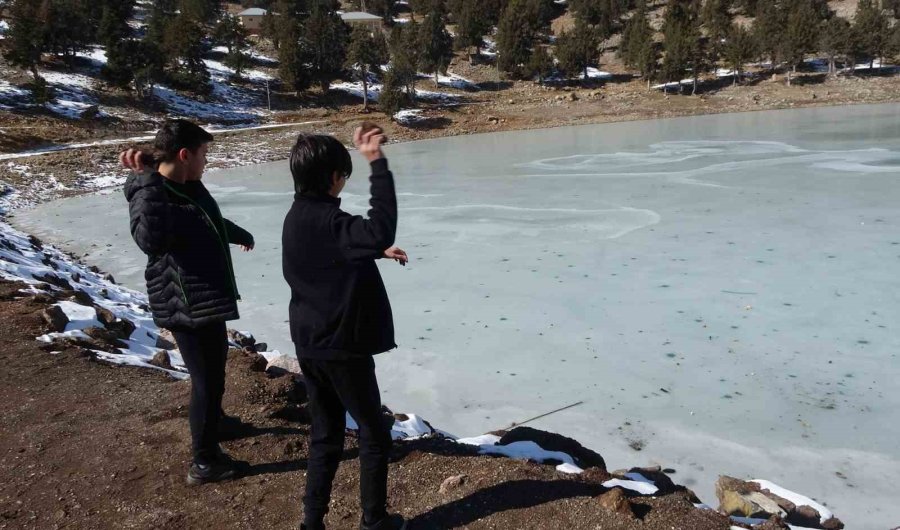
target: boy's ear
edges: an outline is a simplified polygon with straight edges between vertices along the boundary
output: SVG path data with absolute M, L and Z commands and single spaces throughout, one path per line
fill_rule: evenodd
M 178 153 L 177 158 L 180 162 L 187 162 L 190 154 L 189 150 L 186 148 L 181 148 Z

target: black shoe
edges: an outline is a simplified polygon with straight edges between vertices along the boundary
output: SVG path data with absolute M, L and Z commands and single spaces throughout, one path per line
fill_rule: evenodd
M 194 486 L 212 482 L 216 482 L 230 479 L 237 476 L 237 472 L 235 467 L 232 462 L 226 462 L 217 460 L 208 465 L 192 464 L 187 475 L 187 484 Z
M 361 518 L 360 525 L 360 530 L 405 530 L 407 527 L 407 522 L 404 517 L 398 514 L 390 514 L 374 524 L 366 524 L 364 518 Z

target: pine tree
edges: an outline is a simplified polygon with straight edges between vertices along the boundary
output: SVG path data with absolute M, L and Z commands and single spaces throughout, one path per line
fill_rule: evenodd
M 96 40 L 96 28 L 89 15 L 91 11 L 88 6 L 88 0 L 42 0 L 40 4 L 48 10 L 45 21 L 46 50 L 61 56 L 70 68 L 77 53 L 85 49 Z
M 828 55 L 829 65 L 828 71 L 831 76 L 836 75 L 836 61 L 837 57 L 851 53 L 852 28 L 850 24 L 846 19 L 835 16 L 826 22 L 823 28 L 820 40 L 820 49 Z
M 709 40 L 709 48 L 711 61 L 714 63 L 718 61 L 722 55 L 726 40 L 732 28 L 732 23 L 731 6 L 732 0 L 707 0 L 703 6 L 702 17 L 702 22 Z
M 420 52 L 419 65 L 422 72 L 429 74 L 433 73 L 436 88 L 438 84 L 439 74 L 446 74 L 453 55 L 453 40 L 446 28 L 446 20 L 443 12 L 437 8 L 427 14 L 419 28 L 418 39 L 418 48 Z
M 392 31 L 389 46 L 391 58 L 391 67 L 388 73 L 393 77 L 392 81 L 398 83 L 405 91 L 413 105 L 416 98 L 415 85 L 419 64 L 419 56 L 417 49 L 419 30 L 419 25 L 412 21 L 405 24 L 395 26 Z
M 204 33 L 201 24 L 186 14 L 180 13 L 167 24 L 161 50 L 170 58 L 167 78 L 178 88 L 182 88 L 201 94 L 207 94 L 211 88 L 209 83 L 210 77 L 208 70 L 203 60 L 204 49 L 203 40 Z
M 584 80 L 588 80 L 588 67 L 597 62 L 599 40 L 596 27 L 590 25 L 580 19 L 576 19 L 575 27 L 557 38 L 556 53 L 560 69 L 569 76 L 573 77 L 583 73 Z
M 366 5 L 371 12 L 382 17 L 385 24 L 389 26 L 393 24 L 393 14 L 397 0 L 367 0 Z
M 753 28 L 753 33 L 757 51 L 763 56 L 771 61 L 772 69 L 774 73 L 782 53 L 783 48 L 782 43 L 785 34 L 787 23 L 786 14 L 780 3 L 775 0 L 757 0 L 757 13 Z
M 792 80 L 792 74 L 796 72 L 797 67 L 803 62 L 805 55 L 814 50 L 820 33 L 821 22 L 816 11 L 809 0 L 794 0 L 788 12 L 785 37 L 782 41 L 782 53 L 788 67 L 787 83 L 790 87 Z
M 37 3 L 32 0 L 15 0 L 10 9 L 10 27 L 5 39 L 5 58 L 12 65 L 28 70 L 32 73 L 35 82 L 41 79 L 38 69 L 42 54 L 46 47 L 46 19 L 49 14 L 46 4 Z
M 331 82 L 340 75 L 346 58 L 346 45 L 349 33 L 349 29 L 336 12 L 333 5 L 325 0 L 318 0 L 311 6 L 310 13 L 303 25 L 302 46 L 311 66 L 310 73 L 312 77 L 319 85 L 323 93 L 327 93 Z
M 273 8 L 279 15 L 267 19 L 270 23 L 268 30 L 272 41 L 277 44 L 279 66 L 278 74 L 281 81 L 285 86 L 289 87 L 297 94 L 309 87 L 310 83 L 309 73 L 306 66 L 306 59 L 301 44 L 301 17 L 298 4 L 295 0 L 277 0 Z
M 393 122 L 394 115 L 400 111 L 406 98 L 404 95 L 404 88 L 405 82 L 399 77 L 394 69 L 390 69 L 385 75 L 381 93 L 378 101 L 380 110 L 390 117 Z
M 878 5 L 876 0 L 859 0 L 853 24 L 855 44 L 859 51 L 870 63 L 870 68 L 874 68 L 874 61 L 882 57 L 887 47 L 890 35 L 889 21 L 882 10 Z
M 211 26 L 221 14 L 221 2 L 218 0 L 180 0 L 179 11 L 180 15 L 184 16 L 193 21 L 203 26 Z
M 480 49 L 483 44 L 483 36 L 491 29 L 488 20 L 482 14 L 479 0 L 457 0 L 451 3 L 452 13 L 456 26 L 456 37 L 454 43 L 457 49 L 467 49 L 471 47 L 475 47 L 475 54 L 470 56 L 470 62 L 474 62 L 473 58 L 480 55 Z
M 134 0 L 101 0 L 99 3 L 99 15 L 97 31 L 97 41 L 104 46 L 109 47 L 127 38 L 131 35 L 131 29 L 128 25 L 127 21 L 133 16 Z
M 641 1 L 636 12 L 629 20 L 624 31 L 622 44 L 619 51 L 620 56 L 628 67 L 637 70 L 647 81 L 649 87 L 658 67 L 658 52 L 656 44 L 653 39 L 654 33 L 649 20 L 649 15 L 647 11 L 645 2 Z
M 347 50 L 346 66 L 351 68 L 357 66 L 360 70 L 363 87 L 364 110 L 368 111 L 368 79 L 370 71 L 380 73 L 382 65 L 388 62 L 390 58 L 388 53 L 387 44 L 381 32 L 373 33 L 362 27 L 357 27 L 351 34 L 349 46 Z
M 713 63 L 711 51 L 708 47 L 708 41 L 704 40 L 701 27 L 702 23 L 699 0 L 695 0 L 689 4 L 687 11 L 688 16 L 688 20 L 686 28 L 685 41 L 687 48 L 688 65 L 692 75 L 692 95 L 696 95 L 698 88 L 700 76 L 711 68 Z
M 663 42 L 664 54 L 662 69 L 662 75 L 666 82 L 679 82 L 679 93 L 683 90 L 681 82 L 692 60 L 692 39 L 693 35 L 689 1 L 685 0 L 669 0 L 666 11 L 663 30 L 664 38 Z
M 744 67 L 754 56 L 756 52 L 755 47 L 755 41 L 750 30 L 738 24 L 733 23 L 726 39 L 724 50 L 725 57 L 733 73 L 733 84 L 737 84 L 741 82 Z
M 533 3 L 532 0 L 510 0 L 500 19 L 497 32 L 498 68 L 507 73 L 517 77 L 521 76 L 525 65 L 529 62 L 532 51 L 532 45 L 535 35 L 535 19 L 531 18 L 532 14 L 528 12 L 528 6 Z
M 543 86 L 545 79 L 553 74 L 554 66 L 554 62 L 549 50 L 539 47 L 535 47 L 530 60 L 526 67 L 529 76 L 538 80 L 539 85 Z

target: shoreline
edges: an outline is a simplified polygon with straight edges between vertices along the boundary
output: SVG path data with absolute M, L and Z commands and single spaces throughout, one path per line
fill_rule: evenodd
M 93 191 L 97 191 L 95 190 L 80 190 L 81 193 L 87 193 Z M 763 110 L 783 110 L 781 109 L 760 109 Z M 595 124 L 590 124 L 584 123 L 586 124 L 575 124 L 578 125 L 593 125 Z M 634 120 L 627 120 L 630 121 L 636 121 Z M 113 189 L 116 186 L 112 186 Z M 714 113 L 717 114 L 721 114 L 719 113 Z M 681 116 L 676 116 L 679 117 L 683 117 Z M 667 119 L 669 118 L 664 118 Z

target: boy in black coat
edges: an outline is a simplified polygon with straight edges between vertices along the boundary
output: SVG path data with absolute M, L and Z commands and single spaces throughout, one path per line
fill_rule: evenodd
M 327 135 L 301 135 L 292 149 L 290 163 L 296 191 L 294 202 L 283 223 L 283 273 L 292 291 L 289 310 L 291 335 L 307 385 L 312 422 L 302 530 L 323 530 L 334 477 L 342 454 L 346 427 L 345 415 L 348 411 L 359 426 L 361 530 L 396 530 L 406 527 L 403 518 L 386 512 L 388 459 L 391 445 L 390 424 L 383 418 L 373 356 L 396 347 L 390 304 L 375 260 L 384 256 L 405 264 L 408 259 L 405 251 L 393 246 L 397 223 L 397 206 L 393 178 L 380 147 L 387 140 L 379 127 L 364 130 L 360 127 L 354 134 L 354 142 L 371 166 L 371 206 L 367 217 L 353 216 L 341 210 L 339 196 L 352 170 L 350 155 L 341 143 Z
M 251 234 L 222 216 L 217 204 L 201 182 L 208 145 L 214 138 L 200 127 L 186 120 L 173 120 L 166 123 L 157 134 L 152 157 L 159 168 L 151 173 L 143 173 L 143 162 L 148 155 L 132 149 L 120 154 L 122 164 L 137 171 L 127 179 L 124 190 L 129 206 L 131 233 L 139 248 L 149 257 L 145 273 L 150 308 L 156 324 L 172 332 L 191 377 L 192 390 L 189 414 L 192 439 L 193 461 L 186 480 L 193 485 L 222 480 L 235 476 L 239 463 L 224 454 L 218 444 L 222 410 L 228 342 L 225 322 L 239 318 L 237 302 L 240 298 L 234 276 L 229 244 L 239 245 L 246 251 L 253 249 L 254 241 Z

